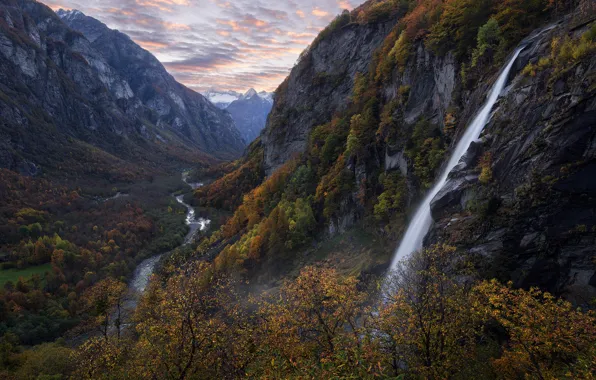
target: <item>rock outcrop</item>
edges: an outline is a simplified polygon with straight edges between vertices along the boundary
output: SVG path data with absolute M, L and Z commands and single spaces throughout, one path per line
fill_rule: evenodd
M 277 91 L 274 104 L 266 128 L 263 132 L 262 139 L 265 150 L 265 163 L 267 174 L 271 173 L 295 154 L 303 152 L 306 147 L 309 133 L 314 126 L 328 122 L 335 113 L 346 109 L 352 92 L 356 73 L 366 73 L 375 52 L 390 31 L 395 21 L 363 25 L 350 24 L 335 31 L 304 53 L 299 62 L 293 69 L 290 75 Z

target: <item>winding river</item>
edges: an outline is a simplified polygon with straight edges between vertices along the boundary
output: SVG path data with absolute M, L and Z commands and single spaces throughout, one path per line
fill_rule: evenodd
M 140 263 L 135 270 L 133 277 L 130 283 L 130 288 L 136 297 L 144 292 L 148 284 L 149 280 L 161 258 L 164 254 L 160 254 L 149 258 Z M 208 227 L 211 221 L 203 218 L 197 218 L 193 207 L 184 202 L 184 195 L 178 195 L 172 194 L 176 201 L 187 209 L 185 222 L 189 227 L 189 231 L 185 237 L 182 246 L 192 243 L 198 231 L 205 231 Z M 196 183 L 188 182 L 188 173 L 184 172 L 182 175 L 182 180 L 194 190 L 203 185 L 203 183 Z

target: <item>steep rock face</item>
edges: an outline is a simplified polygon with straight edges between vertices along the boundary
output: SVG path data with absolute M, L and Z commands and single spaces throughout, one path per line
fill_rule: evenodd
M 259 135 L 265 126 L 267 119 L 272 107 L 272 102 L 261 96 L 253 89 L 237 100 L 231 103 L 226 109 L 232 116 L 238 129 L 247 143 L 254 141 Z
M 349 103 L 356 73 L 367 73 L 374 53 L 391 29 L 395 22 L 391 22 L 365 25 L 351 24 L 337 30 L 321 41 L 309 51 L 305 53 L 286 81 L 280 86 L 265 130 L 262 135 L 263 144 L 265 148 L 264 156 L 267 173 L 269 174 L 295 154 L 303 152 L 306 147 L 309 132 L 315 126 L 329 121 L 334 113 L 344 110 Z
M 100 54 L 115 71 L 129 83 L 132 92 L 151 112 L 150 119 L 157 127 L 171 129 L 181 138 L 190 141 L 197 147 L 202 150 L 224 158 L 237 156 L 243 149 L 245 145 L 229 114 L 219 109 L 198 93 L 187 88 L 176 81 L 153 55 L 139 46 L 123 33 L 110 29 L 102 23 L 77 11 L 61 11 L 57 13 L 68 26 L 86 36 L 95 50 Z
M 446 111 L 452 101 L 452 97 L 456 84 L 458 65 L 453 56 L 450 52 L 444 57 L 437 57 L 422 44 L 418 44 L 411 59 L 412 64 L 407 65 L 403 74 L 394 76 L 397 79 L 384 88 L 384 92 L 387 98 L 392 99 L 396 98 L 400 87 L 405 86 L 409 87 L 409 94 L 403 117 L 406 124 L 412 124 L 422 117 L 436 124 L 442 125 Z
M 2 118 L 0 125 L 1 140 L 0 147 L 0 166 L 18 170 L 47 163 L 48 156 L 53 156 L 64 138 L 75 137 L 103 147 L 116 146 L 122 143 L 124 137 L 135 133 L 140 124 L 128 117 L 124 111 L 127 107 L 136 105 L 134 99 L 130 99 L 130 89 L 125 81 L 113 72 L 103 60 L 93 50 L 84 36 L 67 28 L 50 9 L 39 3 L 28 1 L 7 1 L 0 8 L 0 111 Z M 106 88 L 121 94 L 120 99 Z M 95 67 L 105 67 L 101 72 Z
M 528 64 L 549 57 L 553 38 L 568 34 L 581 34 L 586 28 L 573 29 L 566 20 L 531 43 L 521 54 L 510 77 L 510 84 L 494 111 L 494 115 L 484 131 L 480 151 L 468 153 L 472 160 L 468 165 L 462 164 L 454 171 L 446 189 L 438 195 L 433 204 L 433 214 L 438 222 L 429 240 L 450 242 L 468 251 L 489 274 L 513 280 L 516 286 L 540 286 L 554 292 L 564 292 L 580 303 L 596 295 L 596 274 L 595 270 L 596 242 L 594 234 L 596 222 L 596 148 L 596 88 L 595 84 L 596 60 L 584 60 L 560 72 L 547 68 L 533 76 L 520 72 Z M 477 162 L 482 153 L 488 158 L 491 177 L 486 179 L 484 184 L 478 182 Z M 460 217 L 453 219 L 453 213 L 459 213 Z
M 580 36 L 591 26 L 590 22 L 576 26 L 571 17 L 545 30 L 541 28 L 531 35 L 526 47 L 514 64 L 509 81 L 479 142 L 475 142 L 451 175 L 448 183 L 432 203 L 432 213 L 436 222 L 425 243 L 446 242 L 466 252 L 485 276 L 514 281 L 517 286 L 538 286 L 556 293 L 566 292 L 582 302 L 596 295 L 595 247 L 596 213 L 594 191 L 596 123 L 595 77 L 596 61 L 593 55 L 565 64 L 558 63 L 558 54 L 551 54 L 553 38 L 577 44 Z M 461 64 L 451 52 L 439 57 L 419 42 L 414 42 L 406 63 L 378 80 L 378 70 L 374 91 L 379 103 L 379 125 L 387 124 L 393 135 L 384 135 L 381 127 L 363 152 L 344 151 L 346 164 L 342 172 L 353 182 L 352 192 L 334 200 L 338 210 L 326 220 L 329 233 L 336 234 L 358 221 L 366 204 L 366 184 L 392 171 L 406 181 L 387 184 L 404 186 L 409 210 L 424 193 L 420 174 L 428 161 L 413 162 L 419 152 L 411 150 L 414 144 L 442 142 L 433 150 L 447 160 L 449 152 L 479 110 L 498 74 L 498 65 L 484 62 L 463 81 Z M 356 56 L 347 69 L 341 62 L 354 48 L 362 51 L 363 41 L 378 41 L 387 35 L 387 24 L 360 26 L 349 24 L 322 39 L 302 60 L 280 88 L 262 140 L 268 174 L 306 147 L 308 136 L 314 126 L 330 121 L 333 116 L 350 117 L 349 102 L 356 72 L 365 72 L 371 55 Z M 437 127 L 416 143 L 414 134 L 424 132 Z M 540 69 L 523 70 L 530 62 Z M 334 76 L 343 70 L 352 76 Z M 441 160 L 433 171 L 438 174 Z M 488 59 L 497 59 L 492 52 Z

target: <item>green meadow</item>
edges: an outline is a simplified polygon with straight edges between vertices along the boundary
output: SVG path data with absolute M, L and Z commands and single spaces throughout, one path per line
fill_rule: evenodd
M 45 264 L 41 265 L 22 269 L 10 269 L 0 270 L 0 284 L 4 285 L 6 282 L 11 281 L 15 284 L 21 276 L 26 279 L 30 279 L 33 275 L 38 274 L 43 278 L 45 272 L 51 271 L 51 264 Z

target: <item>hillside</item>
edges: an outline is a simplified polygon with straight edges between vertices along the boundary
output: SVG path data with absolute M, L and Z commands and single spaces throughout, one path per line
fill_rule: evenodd
M 108 28 L 102 23 L 77 11 L 58 11 L 58 16 L 71 28 L 83 34 L 91 42 L 91 47 L 97 51 L 115 71 L 129 83 L 134 94 L 145 106 L 155 114 L 153 122 L 158 128 L 171 129 L 179 136 L 200 150 L 222 158 L 235 158 L 245 145 L 242 139 L 229 116 L 215 107 L 200 94 L 187 88 L 176 81 L 153 55 L 132 41 L 127 35 Z
M 57 171 L 69 165 L 73 171 L 118 171 L 113 166 L 125 167 L 131 163 L 154 171 L 164 162 L 198 162 L 210 154 L 224 158 L 235 157 L 243 150 L 243 142 L 229 115 L 219 110 L 198 94 L 175 82 L 155 59 L 123 35 L 117 33 L 113 42 L 124 41 L 125 50 L 133 54 L 141 54 L 153 71 L 139 69 L 137 77 L 128 73 L 82 34 L 69 28 L 58 16 L 43 4 L 32 1 L 3 1 L 1 8 L 2 44 L 0 62 L 2 68 L 1 95 L 2 121 L 1 166 L 34 175 L 44 170 Z M 77 161 L 68 161 L 71 156 L 78 157 Z
M 257 262 L 267 272 L 280 265 L 288 269 L 299 263 L 309 241 L 320 241 L 355 228 L 367 230 L 373 238 L 381 240 L 386 250 L 362 257 L 364 268 L 387 263 L 421 197 L 431 186 L 455 144 L 478 111 L 503 64 L 523 37 L 531 36 L 512 69 L 507 86 L 479 143 L 473 144 L 464 161 L 451 175 L 446 187 L 433 202 L 434 225 L 426 243 L 447 242 L 470 254 L 469 258 L 487 275 L 513 281 L 520 286 L 538 285 L 557 293 L 578 291 L 593 294 L 594 267 L 592 246 L 594 214 L 591 183 L 588 179 L 594 157 L 590 143 L 594 138 L 594 33 L 589 19 L 576 13 L 553 24 L 552 29 L 537 35 L 548 23 L 548 12 L 525 5 L 454 2 L 446 7 L 433 8 L 432 2 L 422 2 L 413 10 L 388 2 L 369 2 L 353 12 L 342 14 L 317 38 L 276 93 L 274 107 L 260 141 L 268 179 L 246 197 L 220 236 L 223 240 L 240 236 L 240 241 L 224 249 L 215 263 L 224 270 L 246 266 L 255 271 L 254 254 L 246 254 L 257 236 L 261 238 Z M 233 172 L 212 185 L 223 187 L 235 176 L 234 186 L 243 181 Z M 283 259 L 275 252 L 285 243 Z M 202 197 L 209 189 L 201 189 L 197 196 Z

